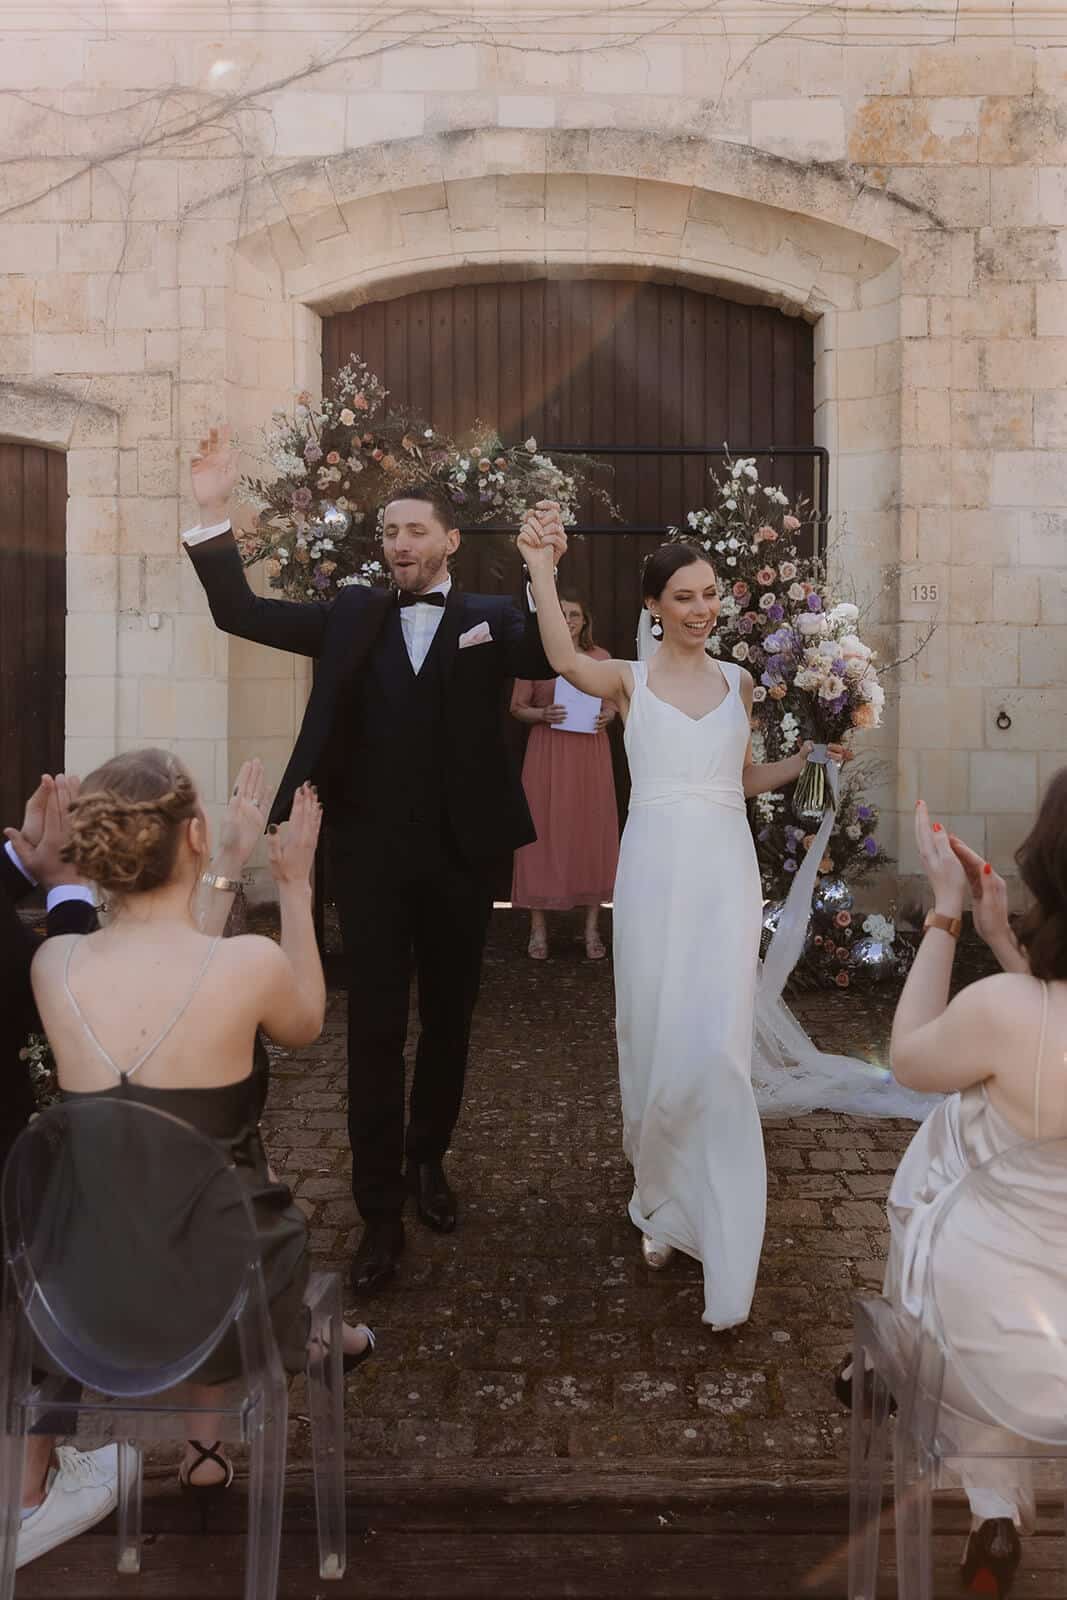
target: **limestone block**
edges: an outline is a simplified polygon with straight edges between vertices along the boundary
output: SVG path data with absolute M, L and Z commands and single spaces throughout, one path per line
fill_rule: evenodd
M 178 608 L 180 591 L 179 580 L 180 556 L 136 558 L 142 568 L 143 607 L 146 611 L 175 612 Z
M 918 506 L 948 506 L 952 504 L 952 462 L 949 450 L 908 448 L 901 453 L 900 490 L 902 503 Z
M 15 273 L 35 276 L 52 270 L 57 266 L 59 230 L 56 224 L 40 222 L 13 222 L 5 219 L 0 225 L 0 262 L 4 273 Z
M 229 279 L 229 258 L 232 247 L 234 223 L 226 219 L 197 220 L 188 218 L 182 225 L 177 247 L 177 261 L 178 283 L 184 287 L 224 287 Z
M 913 232 L 904 232 L 900 239 L 902 281 L 908 292 L 918 295 L 949 292 L 953 290 L 953 238 L 951 234 L 921 230 Z
M 79 222 L 60 224 L 57 231 L 56 260 L 61 271 L 112 274 L 120 270 L 140 270 L 151 266 L 151 244 L 154 228 L 143 226 L 137 231 L 120 222 Z M 24 270 L 41 271 L 40 259 L 38 265 Z M 42 259 L 47 263 L 52 252 L 48 250 Z
M 1041 586 L 1037 575 L 1001 570 L 993 573 L 993 615 L 997 621 L 1027 625 L 1037 624 L 1041 615 Z
M 1036 332 L 1039 337 L 1067 337 L 1067 285 L 1060 281 L 1036 285 Z
M 173 619 L 174 633 L 174 669 L 184 678 L 214 678 L 218 664 L 217 646 L 220 635 L 210 616 L 193 616 L 186 614 L 176 614 Z M 178 575 L 183 582 L 192 572 L 191 564 L 183 557 Z M 231 644 L 231 672 L 238 670 L 232 659 L 233 652 Z M 198 592 L 202 593 L 199 583 L 193 578 Z
M 1043 793 L 1047 786 L 1056 775 L 1067 766 L 1067 748 L 1054 751 L 1042 751 L 1038 752 L 1039 768 L 1039 789 Z
M 1063 684 L 1067 659 L 1067 639 L 1062 625 L 1043 625 L 1022 630 L 1020 636 L 1020 684 L 1024 686 L 1061 688 Z
M 112 676 L 91 676 L 78 674 L 67 676 L 65 692 L 65 725 L 81 739 L 92 740 L 111 740 L 116 733 L 117 680 Z
M 956 39 L 952 43 L 919 49 L 912 52 L 910 60 L 912 93 L 918 96 L 935 95 L 1029 95 L 1033 89 L 1036 50 L 1022 46 L 1008 46 L 1000 39 L 972 43 Z
M 895 454 L 890 451 L 843 454 L 838 463 L 838 479 L 839 515 L 845 516 L 854 511 L 886 511 L 896 503 L 898 481 Z
M 844 157 L 846 149 L 845 115 L 842 103 L 837 97 L 794 97 L 784 99 L 756 99 L 751 104 L 752 143 L 758 148 L 789 157 L 793 161 L 838 161 Z
M 173 624 L 170 616 L 161 616 L 159 629 L 150 628 L 146 618 L 138 615 L 123 615 L 118 620 L 118 651 L 119 671 L 123 676 L 170 675 L 173 669 Z
M 291 728 L 293 695 L 291 682 L 282 687 L 276 680 L 266 685 L 260 680 L 239 680 L 232 680 L 229 687 L 231 725 L 235 736 L 249 741 L 289 734 Z
M 949 601 L 948 612 L 950 623 L 984 622 L 1008 620 L 996 616 L 993 606 L 993 574 L 991 568 L 974 563 L 968 566 L 952 569 L 949 584 Z
M 1041 208 L 1038 170 L 1024 167 L 994 167 L 991 174 L 991 192 L 992 214 L 995 225 L 1007 227 L 1025 227 L 1048 222 L 1049 218 Z
M 954 569 L 976 566 L 990 569 L 1014 566 L 1018 550 L 1018 517 L 1016 513 L 973 508 L 956 510 L 950 513 L 950 558 Z
M 194 733 L 198 736 L 213 738 L 226 738 L 229 722 L 229 687 L 225 681 L 188 680 L 178 677 L 174 684 L 174 708 L 175 732 L 180 735 Z
M 971 808 L 978 812 L 1001 813 L 1034 812 L 1037 798 L 1037 754 L 1018 751 L 988 750 L 971 752 Z
M 263 341 L 258 347 L 258 369 L 260 386 L 273 395 L 287 394 L 296 385 L 292 342 L 281 340 Z
M 997 226 L 979 231 L 976 254 L 976 266 L 979 280 L 1002 283 L 1016 283 L 1029 281 L 1044 282 L 1050 277 L 1060 276 L 1060 255 L 1061 237 L 1055 227 L 1010 228 Z
M 556 102 L 552 96 L 520 95 L 499 95 L 497 117 L 500 126 L 507 128 L 552 128 L 556 121 Z
M 838 429 L 838 449 L 846 451 L 876 450 L 900 437 L 900 396 L 881 395 L 842 402 L 837 406 Z
M 965 297 L 958 297 L 951 301 L 952 332 L 959 338 L 1005 339 L 1030 337 L 1034 330 L 1034 288 L 1029 284 L 999 283 L 994 286 L 987 282 L 981 286 L 977 286 Z
M 1025 448 L 1033 442 L 1035 396 L 1029 391 L 998 390 L 994 391 L 956 391 L 951 394 L 952 444 L 966 450 L 996 449 L 1013 450 Z
M 113 497 L 93 497 L 77 494 L 70 497 L 67 513 L 67 555 L 78 553 L 91 554 L 116 554 L 118 547 L 118 501 Z
M 849 141 L 849 159 L 863 164 L 888 165 L 975 162 L 978 155 L 978 129 L 980 100 L 968 97 L 921 98 L 878 96 L 862 102 L 855 110 Z
M 225 744 L 209 739 L 176 736 L 169 741 L 169 746 L 188 769 L 203 803 L 212 804 L 223 799 L 228 793 L 226 786 L 218 781 L 219 768 L 225 769 Z
M 1020 630 L 1009 625 L 997 625 L 973 622 L 950 624 L 946 630 L 949 645 L 950 679 L 953 686 L 975 686 L 981 688 L 992 686 L 1012 687 L 1019 683 Z M 1022 630 L 1024 642 L 1033 630 Z
M 918 339 L 927 337 L 930 331 L 929 322 L 929 301 L 927 297 L 908 295 L 901 298 L 900 313 L 900 333 L 903 338 Z
M 997 505 L 1013 505 L 1021 507 L 1057 507 L 1067 503 L 1067 451 L 1037 451 L 996 452 L 993 458 L 992 485 L 992 504 Z
M 177 504 L 173 499 L 138 497 L 122 500 L 119 505 L 119 551 L 124 554 L 173 556 L 177 546 L 178 532 Z
M 446 85 L 452 93 L 469 93 L 479 88 L 480 52 L 478 45 L 459 42 L 444 41 L 439 43 L 405 45 L 387 52 L 382 57 L 382 90 L 389 94 L 425 91 L 434 92 Z
M 1050 746 L 1057 748 L 1067 747 L 1067 692 L 1060 689 L 1041 689 L 989 690 L 985 696 L 986 741 L 988 748 L 999 750 L 1018 750 L 1039 753 Z M 997 727 L 997 716 L 1005 711 L 1011 719 L 1011 727 L 1005 730 Z
M 192 382 L 221 383 L 225 369 L 226 337 L 222 330 L 193 330 L 180 333 L 179 356 L 182 381 Z
M 1034 423 L 1033 442 L 1039 449 L 1067 451 L 1067 391 L 1044 391 L 1034 396 Z
M 1015 854 L 1033 826 L 1033 810 L 1000 815 L 992 814 L 987 818 L 985 855 L 997 872 L 1007 877 L 1014 877 L 1017 873 Z
M 900 690 L 899 713 L 902 740 L 909 748 L 920 751 L 953 748 L 961 750 L 981 750 L 983 743 L 982 691 L 980 687 L 965 687 L 939 683 L 928 685 L 903 685 Z
M 38 332 L 71 333 L 86 331 L 89 327 L 88 288 L 92 280 L 83 274 L 50 272 L 35 278 L 11 278 L 6 280 L 8 285 L 23 285 L 32 302 L 32 324 Z M 3 319 L 8 327 L 17 325 L 20 315 L 17 307 L 12 306 L 13 316 Z
M 142 438 L 170 436 L 171 430 L 171 382 L 169 378 L 156 375 L 100 375 L 92 378 L 86 399 L 93 404 L 116 414 L 118 422 L 118 443 L 123 446 L 134 445 Z M 91 442 L 87 438 L 76 442 Z
M 126 449 L 118 452 L 119 495 L 134 495 L 138 494 L 138 474 L 137 451 L 133 449 Z
M 662 95 L 680 97 L 685 93 L 685 53 L 682 45 L 672 40 L 646 40 L 638 47 L 602 49 L 583 53 L 580 60 L 580 85 L 585 93 L 624 96 Z
M 176 329 L 159 332 L 150 332 L 145 335 L 145 369 L 150 372 L 177 375 L 180 363 L 180 335 Z
M 994 389 L 1055 389 L 1067 386 L 1067 338 L 1044 338 L 1025 340 L 990 340 L 982 346 L 981 355 L 982 374 L 986 385 Z
M 952 539 L 953 515 L 950 511 L 937 508 L 921 507 L 916 514 L 916 558 L 925 563 L 943 563 L 949 561 Z
M 250 178 L 248 161 L 239 157 L 207 157 L 200 155 L 196 160 L 184 160 L 178 163 L 178 213 L 184 216 L 212 215 L 238 218 L 247 207 L 250 199 Z
M 340 93 L 324 93 L 313 90 L 292 89 L 279 91 L 271 100 L 272 144 L 274 155 L 285 158 L 320 157 L 341 152 L 346 148 L 345 135 L 347 96 Z
M 952 164 L 941 166 L 899 166 L 892 169 L 888 185 L 889 193 L 914 207 L 913 225 L 917 227 L 956 228 L 975 228 L 988 225 L 992 221 L 990 167 L 983 165 Z
M 67 452 L 67 490 L 69 495 L 114 496 L 119 491 L 118 470 L 118 452 L 109 448 L 74 448 Z
M 539 207 L 502 207 L 497 216 L 497 229 L 500 248 L 505 251 L 512 250 L 543 250 L 544 230 L 544 209 Z
M 984 508 L 990 504 L 992 467 L 990 453 L 986 449 L 970 450 L 954 449 L 951 453 L 951 495 L 953 505 L 959 508 Z
M 106 735 L 87 737 L 68 735 L 65 740 L 65 764 L 68 771 L 88 774 L 106 762 L 117 753 L 118 745 L 114 735 Z
M 1067 564 L 1067 517 L 1058 512 L 1033 511 L 1019 514 L 1019 561 L 1021 565 L 1051 568 Z
M 179 213 L 179 168 L 184 164 L 172 159 L 157 158 L 150 152 L 136 160 L 117 160 L 95 167 L 92 174 L 92 217 L 95 222 L 164 221 L 176 219 Z
M 76 676 L 115 676 L 118 660 L 115 618 L 111 612 L 86 612 L 68 613 L 66 623 L 66 650 L 68 678 Z
M 591 203 L 589 215 L 589 241 L 591 249 L 602 251 L 627 250 L 633 247 L 636 219 L 635 211 L 628 207 L 597 206 Z
M 642 232 L 679 236 L 683 233 L 688 214 L 692 190 L 687 187 L 638 181 L 636 193 L 636 226 Z
M 953 348 L 952 341 L 947 338 L 907 341 L 900 354 L 902 379 L 905 389 L 947 390 L 952 382 L 952 366 Z
M 950 394 L 942 390 L 918 390 L 914 392 L 913 430 L 909 436 L 904 438 L 905 443 L 939 447 L 948 445 L 951 437 Z
M 13 377 L 23 377 L 31 374 L 34 370 L 34 348 L 33 335 L 29 333 L 8 335 L 0 334 L 0 373 Z
M 138 446 L 135 458 L 137 466 L 137 485 L 141 496 L 175 497 L 179 491 L 180 460 L 178 443 L 173 440 L 142 440 Z
M 33 370 L 45 376 L 74 373 L 95 374 L 125 374 L 143 371 L 145 362 L 144 336 L 141 332 L 126 332 L 113 333 L 36 333 L 33 337 Z
M 1067 624 L 1067 571 L 1061 569 L 1033 576 L 1033 581 L 1039 592 L 1040 620 L 1043 624 Z M 1065 629 L 1064 648 L 1065 679 L 1067 677 L 1067 629 Z M 1037 621 L 1036 616 L 1029 620 Z
M 520 50 L 498 50 L 494 64 L 496 85 L 501 90 L 564 90 L 577 88 L 580 63 L 574 52 L 561 52 L 551 49 L 539 50 L 524 44 Z
M 1067 166 L 1044 166 L 1036 170 L 1038 190 L 1038 220 L 1051 225 L 1067 225 Z
M 918 752 L 918 789 L 916 794 L 901 798 L 901 808 L 921 797 L 935 813 L 966 812 L 970 807 L 970 765 L 973 755 L 966 751 L 944 748 Z
M 345 148 L 354 148 L 392 139 L 413 139 L 422 134 L 427 122 L 426 96 L 419 92 L 355 94 L 348 96 L 345 130 Z
M 178 726 L 175 712 L 176 698 L 176 682 L 170 677 L 145 675 L 136 680 L 139 693 L 138 722 L 137 733 L 145 740 L 173 740 Z
M 67 600 L 68 612 L 107 612 L 113 615 L 118 608 L 118 571 L 115 558 L 110 554 L 79 554 L 67 556 Z
M 1021 165 L 1048 165 L 1067 162 L 1067 104 L 1041 96 L 1027 97 L 993 96 L 983 100 L 980 120 L 979 159 L 983 164 L 1016 166 Z

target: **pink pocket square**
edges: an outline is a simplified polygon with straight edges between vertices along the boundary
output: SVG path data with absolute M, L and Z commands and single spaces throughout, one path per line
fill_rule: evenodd
M 492 635 L 488 621 L 482 621 L 459 637 L 458 646 L 460 650 L 474 646 L 492 642 Z

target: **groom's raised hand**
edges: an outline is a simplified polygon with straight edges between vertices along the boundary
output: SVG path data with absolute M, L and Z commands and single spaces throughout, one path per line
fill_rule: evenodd
M 556 565 L 563 558 L 567 549 L 567 535 L 564 527 L 560 505 L 556 502 L 540 501 L 534 509 L 533 515 L 539 524 L 542 542 L 553 547 Z
M 202 525 L 208 526 L 230 520 L 230 502 L 238 477 L 237 454 L 232 448 L 231 433 L 228 425 L 210 429 L 208 436 L 200 440 L 198 453 L 192 458 L 191 469 L 193 493 L 201 512 Z

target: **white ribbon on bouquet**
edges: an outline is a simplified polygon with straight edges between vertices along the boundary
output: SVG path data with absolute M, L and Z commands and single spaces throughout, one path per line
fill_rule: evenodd
M 759 1109 L 765 1117 L 786 1118 L 820 1110 L 922 1121 L 941 1097 L 918 1094 L 895 1083 L 888 1069 L 859 1059 L 819 1050 L 783 1000 L 784 987 L 802 954 L 810 918 L 817 873 L 834 827 L 839 791 L 839 771 L 822 744 L 811 751 L 807 760 L 825 765 L 832 803 L 827 805 L 813 843 L 797 871 L 764 960 L 758 966 L 752 1059 L 752 1082 Z M 637 659 L 647 662 L 660 646 L 653 636 L 650 612 L 643 608 L 637 631 Z

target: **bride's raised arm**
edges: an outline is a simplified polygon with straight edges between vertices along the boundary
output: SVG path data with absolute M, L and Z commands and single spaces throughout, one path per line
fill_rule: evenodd
M 524 522 L 518 540 L 518 547 L 527 565 L 541 639 L 548 661 L 556 673 L 587 694 L 624 705 L 629 701 L 632 682 L 627 664 L 616 660 L 596 660 L 577 651 L 559 601 L 554 578 L 556 546 L 543 537 L 544 530 L 536 512 L 530 512 Z

